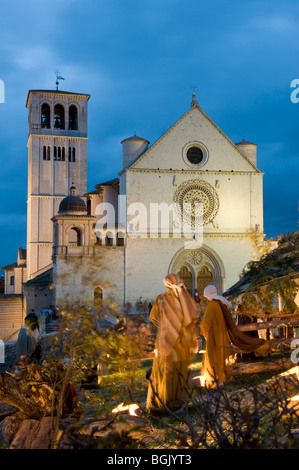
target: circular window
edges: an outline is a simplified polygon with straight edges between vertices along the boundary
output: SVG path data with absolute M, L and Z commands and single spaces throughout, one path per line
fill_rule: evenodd
M 178 215 L 187 222 L 191 222 L 191 225 L 198 223 L 202 220 L 204 225 L 214 219 L 219 209 L 219 199 L 217 194 L 213 187 L 207 182 L 200 180 L 189 180 L 180 185 L 174 195 L 173 201 L 175 205 Z M 198 204 L 201 204 L 202 212 L 198 212 Z
M 200 147 L 192 147 L 187 150 L 187 154 L 186 155 L 189 162 L 196 165 L 201 163 L 204 157 L 203 152 Z
M 187 143 L 183 149 L 182 155 L 185 162 L 188 166 L 195 169 L 204 165 L 205 165 L 208 160 L 209 155 L 207 149 L 202 143 L 197 141 Z

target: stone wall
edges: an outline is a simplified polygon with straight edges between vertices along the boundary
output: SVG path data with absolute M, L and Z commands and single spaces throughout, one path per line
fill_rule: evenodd
M 17 335 L 19 330 L 23 324 L 23 297 L 20 295 L 0 295 L 0 338 L 2 341 L 13 340 L 17 339 Z

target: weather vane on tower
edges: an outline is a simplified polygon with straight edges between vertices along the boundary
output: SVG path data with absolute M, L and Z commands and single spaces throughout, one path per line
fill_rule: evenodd
M 58 70 L 54 73 L 56 73 L 56 90 L 58 90 L 59 82 L 59 80 L 65 80 L 61 75 L 60 77 L 60 73 Z

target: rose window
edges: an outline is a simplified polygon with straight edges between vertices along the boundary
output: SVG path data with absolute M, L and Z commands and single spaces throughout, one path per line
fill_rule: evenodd
M 175 194 L 173 200 L 176 206 L 180 216 L 183 220 L 193 225 L 197 223 L 201 223 L 206 224 L 212 220 L 217 214 L 219 207 L 219 199 L 217 194 L 213 187 L 207 182 L 199 180 L 191 180 L 180 185 Z

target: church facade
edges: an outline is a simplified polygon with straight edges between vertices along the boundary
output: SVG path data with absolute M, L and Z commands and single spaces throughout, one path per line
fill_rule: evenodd
M 99 298 L 110 299 L 121 305 L 135 305 L 138 300 L 152 302 L 163 289 L 163 278 L 170 272 L 179 273 L 192 295 L 201 295 L 206 284 L 214 284 L 220 294 L 237 282 L 244 267 L 250 260 L 258 258 L 259 246 L 263 245 L 263 174 L 257 169 L 257 145 L 244 140 L 235 144 L 228 138 L 200 107 L 194 93 L 189 109 L 151 147 L 148 140 L 135 135 L 122 141 L 122 167 L 112 180 L 98 183 L 93 190 L 87 191 L 87 120 L 89 95 L 58 91 L 31 90 L 28 94 L 27 105 L 29 111 L 27 249 L 25 295 L 30 286 L 32 292 L 27 301 L 28 309 L 39 309 L 51 303 L 59 305 L 67 299 L 92 306 Z M 52 299 L 38 299 L 34 286 L 42 282 L 50 288 Z
M 150 146 L 148 140 L 135 135 L 122 141 L 123 167 L 113 180 L 97 184 L 93 191 L 78 195 L 87 197 L 86 209 L 79 214 L 70 207 L 67 212 L 60 211 L 53 219 L 56 241 L 54 245 L 54 274 L 57 303 L 66 298 L 80 300 L 92 305 L 99 293 L 104 299 L 110 298 L 121 304 L 135 304 L 138 299 L 151 303 L 164 287 L 162 281 L 167 273 L 174 272 L 180 275 L 192 295 L 201 295 L 206 284 L 214 284 L 222 293 L 237 281 L 242 270 L 249 261 L 258 257 L 258 245 L 263 243 L 263 207 L 262 184 L 263 175 L 257 168 L 257 145 L 244 140 L 235 145 L 201 109 L 194 94 L 190 108 L 157 142 Z M 97 282 L 90 285 L 82 283 L 82 278 L 87 279 L 91 264 L 98 266 Z M 82 256 L 82 267 L 74 273 L 69 261 L 78 255 Z M 77 246 L 70 245 L 67 238 L 69 229 L 77 232 Z M 196 223 L 195 205 L 201 208 L 201 224 Z M 96 246 L 96 261 L 91 257 Z M 186 222 L 186 229 L 182 230 L 182 221 Z M 58 280 L 63 277 L 64 281 L 60 284 Z

